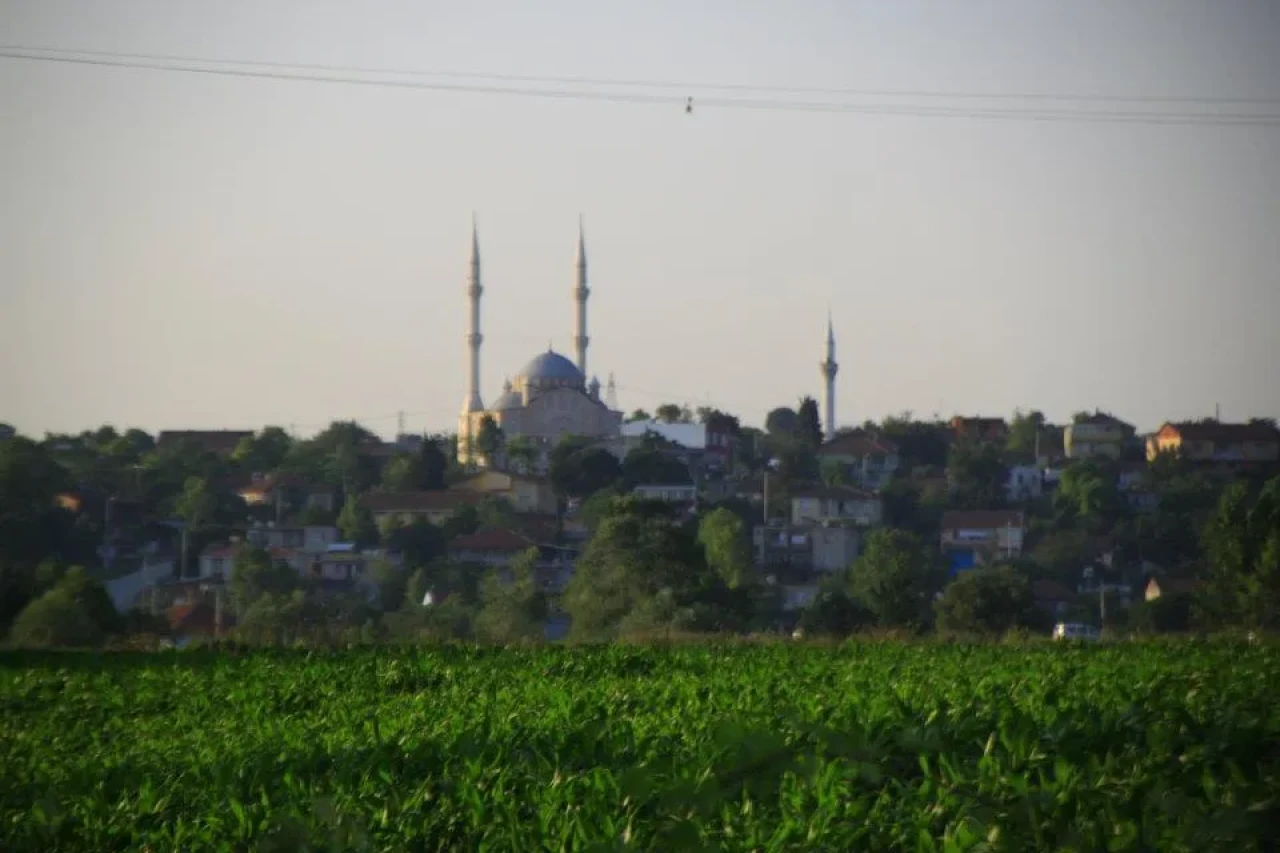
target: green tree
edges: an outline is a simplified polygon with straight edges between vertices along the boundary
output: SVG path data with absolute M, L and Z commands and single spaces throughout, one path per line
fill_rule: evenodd
M 237 555 L 234 561 L 229 588 L 235 612 L 242 618 L 257 601 L 268 596 L 287 596 L 298 588 L 300 579 L 295 571 L 282 561 L 274 560 L 266 550 L 258 548 L 243 548 Z M 271 605 L 264 605 L 264 609 L 270 609 Z
M 1037 440 L 1045 424 L 1045 417 L 1039 410 L 1033 410 L 1025 412 L 1019 409 L 1015 411 L 1010 424 L 1006 446 L 1008 450 L 1023 453 L 1035 453 L 1037 446 Z
M 811 603 L 801 614 L 797 627 L 807 636 L 847 636 L 874 623 L 874 618 L 860 602 L 854 598 L 837 581 L 823 584 Z
M 51 588 L 29 603 L 16 618 L 11 630 L 11 640 L 21 646 L 95 646 L 120 629 L 122 621 L 101 583 L 91 578 L 83 568 L 73 567 Z
M 475 450 L 484 456 L 489 463 L 502 450 L 505 439 L 503 432 L 494 419 L 487 414 L 482 417 L 475 441 Z
M 778 407 L 768 412 L 765 421 L 765 432 L 772 437 L 789 436 L 793 435 L 797 427 L 798 416 L 796 411 L 789 407 Z
M 406 569 L 387 560 L 377 560 L 369 567 L 369 579 L 377 589 L 377 608 L 383 612 L 391 612 L 397 610 L 403 606 L 408 587 L 409 573 Z
M 507 440 L 506 455 L 515 468 L 520 471 L 525 472 L 533 470 L 538 456 L 538 450 L 529 437 L 516 435 Z
M 398 525 L 391 529 L 383 541 L 388 550 L 401 555 L 404 565 L 412 567 L 423 567 L 444 556 L 447 544 L 446 532 L 426 519 L 417 519 L 406 525 Z
M 691 535 L 640 502 L 620 498 L 613 503 L 613 512 L 603 519 L 575 565 L 575 572 L 563 596 L 564 607 L 571 617 L 573 636 L 589 639 L 606 639 L 619 636 L 624 631 L 654 628 L 653 620 L 660 619 L 665 627 L 678 627 L 692 622 L 692 607 L 699 591 L 705 587 L 710 575 Z
M 933 595 L 940 585 L 941 576 L 933 556 L 915 535 L 901 530 L 882 528 L 872 532 L 867 538 L 865 550 L 853 566 L 850 589 L 852 594 L 871 614 L 878 625 L 898 627 L 923 627 L 928 623 Z
M 1008 477 L 1008 471 L 1001 458 L 1000 450 L 995 445 L 960 442 L 953 446 L 948 457 L 947 472 L 952 490 L 952 502 L 957 508 L 978 509 L 1002 508 L 1005 501 L 1005 487 Z
M 233 454 L 232 458 L 248 471 L 259 472 L 275 471 L 283 464 L 294 444 L 292 437 L 282 428 L 277 426 L 267 426 L 255 435 L 246 437 L 239 442 Z
M 1202 619 L 1215 624 L 1270 630 L 1280 626 L 1280 476 L 1270 480 L 1252 501 L 1248 485 L 1240 481 L 1231 484 L 1222 495 L 1215 515 L 1205 527 L 1203 538 L 1209 569 L 1208 580 L 1197 599 Z
M 483 499 L 477 506 L 477 511 L 479 518 L 479 528 L 488 530 L 495 529 L 509 529 L 516 523 L 517 519 L 515 510 L 509 501 L 502 497 L 490 496 Z
M 539 556 L 537 548 L 531 548 L 511 561 L 507 568 L 490 571 L 484 579 L 480 595 L 480 607 L 475 618 L 475 633 L 484 642 L 505 644 L 535 641 L 544 638 L 548 607 L 547 597 L 537 582 L 535 568 Z
M 801 446 L 815 451 L 821 444 L 823 440 L 818 403 L 812 396 L 805 396 L 801 400 L 796 412 L 796 422 L 793 430 L 796 440 Z
M 957 579 L 945 587 L 940 598 L 934 604 L 938 630 L 948 632 L 979 634 L 1001 634 L 1012 629 L 1041 627 L 1042 620 L 1036 607 L 1030 583 L 1024 575 L 1012 566 L 1004 565 L 992 567 L 980 567 L 964 571 Z
M 649 484 L 687 484 L 692 482 L 692 477 L 688 466 L 669 452 L 654 448 L 641 446 L 630 451 L 622 462 L 621 469 L 621 485 L 624 490 L 632 490 L 636 485 Z
M 586 498 L 597 491 L 615 485 L 621 474 L 621 465 L 613 454 L 600 447 L 592 446 L 590 440 L 576 437 L 566 437 L 552 451 L 550 461 L 550 480 L 557 494 L 563 497 Z
M 360 501 L 358 496 L 354 494 L 349 494 L 337 519 L 337 525 L 345 540 L 356 544 L 361 547 L 370 546 L 378 540 L 378 531 L 368 508 Z
M 689 423 L 692 419 L 692 412 L 685 406 L 673 403 L 667 403 L 661 405 L 656 408 L 654 413 L 656 420 L 669 424 L 684 423 Z
M 627 423 L 648 421 L 653 419 L 649 412 L 643 409 L 634 409 L 625 419 Z
M 698 542 L 702 545 L 708 566 L 715 571 L 730 589 L 735 589 L 750 582 L 752 575 L 752 562 L 751 545 L 747 528 L 741 517 L 729 509 L 717 508 L 702 517 L 698 530 Z
M 1123 519 L 1126 504 L 1117 487 L 1115 473 L 1105 463 L 1092 460 L 1085 460 L 1068 466 L 1063 473 L 1058 487 L 1054 495 L 1054 505 L 1068 517 L 1077 519 L 1094 529 L 1108 529 Z

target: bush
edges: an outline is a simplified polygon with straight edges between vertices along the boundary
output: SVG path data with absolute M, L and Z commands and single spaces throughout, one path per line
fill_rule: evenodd
M 946 588 L 935 604 L 938 628 L 943 633 L 1002 634 L 1018 627 L 1037 627 L 1041 622 L 1028 579 L 1011 566 L 998 566 L 991 568 L 979 568 L 966 571 Z

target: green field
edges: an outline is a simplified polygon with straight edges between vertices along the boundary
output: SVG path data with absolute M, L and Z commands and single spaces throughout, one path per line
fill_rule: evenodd
M 1187 642 L 1084 647 L 855 644 L 832 648 L 782 645 L 500 649 L 368 650 L 328 653 L 301 652 L 112 654 L 4 653 L 0 662 L 0 850 L 23 850 L 619 850 L 1232 850 L 1275 849 L 1280 818 L 1280 649 Z

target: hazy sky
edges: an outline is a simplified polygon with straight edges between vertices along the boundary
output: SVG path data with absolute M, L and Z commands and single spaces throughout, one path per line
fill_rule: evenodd
M 401 409 L 411 429 L 453 428 L 465 387 L 465 289 L 471 213 L 478 215 L 484 270 L 484 401 L 549 342 L 569 353 L 577 215 L 584 215 L 590 264 L 592 371 L 615 374 L 623 408 L 650 407 L 669 399 L 717 405 L 758 423 L 768 409 L 822 391 L 818 365 L 829 304 L 839 342 L 838 419 L 846 424 L 896 411 L 1008 415 L 1016 406 L 1040 408 L 1056 420 L 1086 406 L 1113 410 L 1144 428 L 1221 409 L 1225 418 L 1280 414 L 1280 127 L 1188 126 L 872 115 L 700 106 L 686 116 L 684 97 L 713 97 L 695 84 L 1276 99 L 1271 105 L 1057 104 L 1054 108 L 1280 113 L 1280 4 L 1270 0 L 1094 0 L 953 2 L 815 0 L 334 2 L 315 0 L 0 0 L 0 39 L 5 45 L 433 71 L 688 82 L 661 105 L 339 85 L 0 59 L 0 419 L 31 433 L 78 430 L 105 422 L 156 429 L 293 425 L 307 433 L 333 418 L 355 418 L 388 435 Z M 850 102 L 957 108 L 1028 108 L 1036 104 L 911 97 Z M 802 96 L 740 91 L 719 96 L 794 100 Z

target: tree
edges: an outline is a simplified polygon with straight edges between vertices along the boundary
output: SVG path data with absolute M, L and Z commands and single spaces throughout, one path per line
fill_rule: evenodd
M 789 407 L 777 407 L 766 414 L 765 427 L 766 433 L 772 437 L 793 435 L 798 418 L 797 412 Z
M 0 558 L 33 564 L 51 554 L 56 547 L 55 530 L 57 512 L 54 501 L 56 495 L 66 484 L 66 473 L 51 457 L 47 449 L 29 439 L 18 436 L 0 443 Z
M 256 602 L 265 597 L 287 595 L 297 589 L 300 579 L 293 569 L 282 561 L 274 560 L 266 550 L 258 548 L 243 548 L 235 557 L 229 588 L 235 612 L 242 618 Z
M 625 419 L 626 423 L 635 422 L 649 421 L 653 419 L 649 412 L 643 409 L 634 409 Z
M 1053 498 L 1054 505 L 1070 517 L 1082 520 L 1097 528 L 1110 527 L 1122 517 L 1125 507 L 1125 502 L 1118 489 L 1114 473 L 1102 463 L 1091 460 L 1085 460 L 1066 467 Z
M 417 490 L 420 477 L 418 469 L 418 462 L 416 454 L 398 454 L 387 463 L 382 472 L 381 484 L 384 489 L 394 492 L 412 491 Z
M 516 522 L 516 513 L 514 508 L 508 500 L 502 497 L 494 496 L 487 496 L 478 504 L 477 509 L 480 529 L 508 529 Z
M 377 606 L 383 613 L 397 610 L 403 605 L 408 585 L 409 573 L 402 566 L 398 566 L 387 560 L 377 560 L 369 567 L 369 578 L 377 590 Z
M 929 622 L 930 604 L 941 577 L 932 555 L 915 535 L 901 530 L 882 528 L 872 532 L 867 538 L 865 550 L 853 567 L 850 592 L 871 614 L 879 626 L 922 627 Z
M 622 462 L 621 469 L 622 486 L 624 490 L 629 490 L 640 484 L 687 484 L 693 482 L 688 466 L 668 452 L 662 450 L 640 446 L 630 451 Z
M 613 454 L 600 447 L 592 446 L 590 440 L 577 437 L 566 437 L 552 450 L 550 462 L 550 480 L 557 494 L 563 497 L 586 498 L 595 492 L 615 484 L 621 475 L 621 465 Z
M 337 525 L 346 541 L 352 542 L 362 547 L 370 545 L 376 542 L 378 538 L 378 530 L 373 520 L 371 512 L 365 507 L 356 494 L 348 494 L 347 498 L 337 520 Z
M 947 472 L 952 492 L 952 504 L 959 508 L 974 509 L 989 509 L 1003 507 L 1005 499 L 1005 487 L 1008 477 L 1008 472 L 1001 458 L 999 449 L 993 445 L 962 442 L 953 446 L 948 457 Z
M 746 525 L 740 516 L 729 509 L 717 508 L 706 514 L 701 520 L 698 530 L 698 542 L 702 545 L 708 566 L 715 571 L 730 589 L 735 589 L 749 582 L 752 574 L 752 557 L 748 531 Z
M 954 581 L 945 587 L 940 598 L 934 604 L 938 630 L 948 632 L 982 634 L 1000 634 L 1018 627 L 1040 627 L 1041 623 L 1029 580 L 1013 566 L 1004 565 L 992 567 L 983 567 L 966 570 Z
M 949 429 L 945 423 L 915 421 L 910 411 L 904 411 L 897 415 L 886 417 L 876 431 L 879 436 L 897 445 L 902 465 L 905 469 L 922 466 L 941 468 L 946 466 L 949 452 Z
M 232 458 L 247 470 L 255 472 L 266 472 L 276 470 L 283 464 L 294 444 L 292 437 L 282 428 L 277 426 L 267 426 L 255 435 L 246 437 L 239 442 L 233 454 Z
M 486 461 L 491 464 L 491 460 L 502 450 L 505 438 L 503 432 L 496 422 L 490 415 L 486 414 L 481 419 L 479 428 L 476 435 L 475 444 L 475 450 L 485 457 Z
M 873 623 L 874 618 L 861 603 L 849 595 L 848 591 L 836 583 L 826 583 L 821 587 L 811 603 L 801 614 L 797 627 L 808 636 L 847 636 Z
M 546 595 L 536 581 L 535 568 L 539 554 L 537 548 L 531 548 L 515 558 L 507 568 L 491 571 L 484 579 L 480 595 L 480 607 L 475 618 L 475 631 L 479 639 L 486 642 L 505 644 L 539 640 L 544 637 L 548 606 Z
M 533 469 L 539 452 L 529 437 L 516 435 L 507 441 L 506 450 L 507 457 L 518 471 L 527 472 Z
M 12 627 L 11 638 L 16 644 L 26 646 L 94 646 L 121 628 L 122 622 L 103 586 L 88 575 L 83 568 L 74 567 L 65 574 L 57 584 L 29 603 L 18 615 Z
M 1045 422 L 1045 417 L 1039 410 L 1032 410 L 1025 413 L 1018 408 L 1014 413 L 1009 429 L 1006 445 L 1008 450 L 1023 453 L 1034 453 L 1037 448 L 1037 440 Z
M 1221 496 L 1216 514 L 1204 529 L 1203 538 L 1209 569 L 1208 579 L 1197 600 L 1203 620 L 1216 624 L 1270 630 L 1280 625 L 1280 476 L 1269 480 L 1252 501 L 1247 483 L 1239 481 L 1232 483 Z
M 573 576 L 563 596 L 564 607 L 571 617 L 573 635 L 589 639 L 609 639 L 629 631 L 693 624 L 692 606 L 710 578 L 696 543 L 688 533 L 654 511 L 650 513 L 642 502 L 617 498 L 578 559 Z
M 425 519 L 417 519 L 406 525 L 396 525 L 384 539 L 387 549 L 394 553 L 400 554 L 404 564 L 411 567 L 422 567 L 442 557 L 446 553 L 447 540 L 445 531 Z
M 796 440 L 804 447 L 815 450 L 821 445 L 823 438 L 818 404 L 815 399 L 810 396 L 805 396 L 801 400 L 796 412 L 796 421 L 793 430 Z
M 692 413 L 687 407 L 672 403 L 667 403 L 659 406 L 655 409 L 655 416 L 657 420 L 668 424 L 685 423 L 689 423 L 692 419 Z

